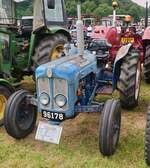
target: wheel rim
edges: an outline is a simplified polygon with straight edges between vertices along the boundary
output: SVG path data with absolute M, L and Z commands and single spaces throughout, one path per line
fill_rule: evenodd
M 4 95 L 0 95 L 0 120 L 2 120 L 4 115 L 5 107 L 6 107 L 7 99 Z
M 20 130 L 28 130 L 30 127 L 33 121 L 34 116 L 33 107 L 32 105 L 27 103 L 25 99 L 23 100 L 22 101 L 18 107 L 17 111 L 16 112 L 16 123 L 17 125 Z
M 135 100 L 137 100 L 139 95 L 140 86 L 140 82 L 141 70 L 141 64 L 139 60 L 137 68 L 136 77 L 135 90 Z
M 51 56 L 51 61 L 55 60 L 61 57 L 61 55 L 64 49 L 64 44 L 59 44 L 61 45 L 57 45 L 53 50 Z

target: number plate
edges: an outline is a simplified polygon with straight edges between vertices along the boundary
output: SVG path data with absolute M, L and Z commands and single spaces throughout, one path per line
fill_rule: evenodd
M 42 110 L 42 117 L 48 119 L 52 121 L 58 121 L 58 122 L 66 120 L 65 119 L 65 114 L 63 113 L 51 112 L 44 110 Z
M 62 132 L 62 128 L 61 126 L 51 125 L 47 123 L 42 122 L 40 121 L 38 126 L 35 138 L 37 140 L 48 142 L 56 144 L 59 144 Z
M 123 38 L 121 38 L 121 43 L 123 44 L 134 43 L 135 39 L 134 41 L 134 38 L 121 37 Z

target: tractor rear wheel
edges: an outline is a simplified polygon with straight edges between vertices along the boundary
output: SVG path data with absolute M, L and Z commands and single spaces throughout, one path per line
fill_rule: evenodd
M 12 93 L 12 92 L 8 87 L 1 85 L 0 86 L 0 126 L 4 125 L 3 124 L 3 121 L 4 115 L 6 104 L 8 99 Z
M 120 100 L 123 108 L 128 109 L 132 108 L 137 106 L 138 102 L 140 89 L 141 73 L 141 63 L 139 53 L 135 50 L 131 49 L 129 52 L 123 59 L 121 67 L 121 71 L 118 88 L 120 92 Z
M 40 42 L 37 46 L 35 50 L 35 53 L 32 59 L 33 63 L 32 71 L 33 70 L 34 72 L 36 68 L 40 65 L 48 62 L 51 61 L 55 60 L 59 58 L 63 55 L 64 47 L 64 45 L 68 42 L 68 38 L 62 34 L 56 34 L 54 35 L 53 35 L 46 37 L 40 41 Z
M 25 137 L 33 131 L 36 121 L 37 116 L 37 112 L 36 107 L 29 102 L 28 100 L 27 102 L 27 97 L 29 94 L 27 91 L 23 90 L 19 90 L 10 96 L 7 103 L 4 116 L 4 125 L 8 134 L 13 137 L 17 139 L 20 139 Z
M 103 109 L 102 112 L 99 131 L 99 144 L 100 152 L 105 156 L 109 156 L 113 155 L 116 150 L 119 140 L 120 133 L 121 121 L 121 117 L 120 102 L 117 100 L 108 100 L 105 104 Z
M 144 78 L 147 84 L 148 82 L 150 85 L 150 44 L 146 46 L 146 50 L 144 62 Z
M 145 132 L 145 146 L 144 151 L 145 149 L 144 153 L 145 157 L 145 162 L 146 160 L 147 165 L 150 165 L 150 103 L 149 105 L 147 115 L 147 120 Z

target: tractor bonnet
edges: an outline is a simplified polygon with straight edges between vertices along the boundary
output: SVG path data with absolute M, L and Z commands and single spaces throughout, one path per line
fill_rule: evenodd
M 36 71 L 36 79 L 40 77 L 51 77 L 62 78 L 67 80 L 71 82 L 73 82 L 75 79 L 76 81 L 76 76 L 79 75 L 79 78 L 83 78 L 85 76 L 90 72 L 96 72 L 97 68 L 96 67 L 96 58 L 95 56 L 88 53 L 87 53 L 83 56 L 79 56 L 77 55 L 65 57 L 55 61 L 39 66 Z

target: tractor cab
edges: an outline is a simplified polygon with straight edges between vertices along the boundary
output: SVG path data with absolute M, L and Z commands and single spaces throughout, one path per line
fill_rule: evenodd
M 25 3 L 27 1 L 25 0 L 0 0 L 0 25 L 8 25 L 10 28 L 10 25 L 14 25 L 17 26 L 17 20 L 20 20 L 21 24 L 22 25 L 25 21 L 25 26 L 28 26 L 29 22 L 32 23 L 33 21 L 33 30 L 43 26 L 58 25 L 63 26 L 61 25 L 66 25 L 66 16 L 64 10 L 65 9 L 63 0 L 33 0 L 33 11 L 34 9 L 33 15 L 35 16 L 31 17 L 25 16 L 23 18 L 19 18 L 16 15 L 18 9 L 17 5 L 21 3 Z M 31 23 L 29 26 L 31 27 Z M 28 8 L 28 6 L 25 7 Z
M 14 25 L 16 23 L 15 16 L 15 5 L 14 1 L 6 0 L 0 0 L 0 25 Z
M 62 0 L 37 0 L 35 1 L 34 2 L 34 13 L 33 30 L 35 31 L 40 28 L 43 27 L 47 27 L 55 25 L 62 26 L 66 25 L 66 16 L 64 10 L 64 1 Z

